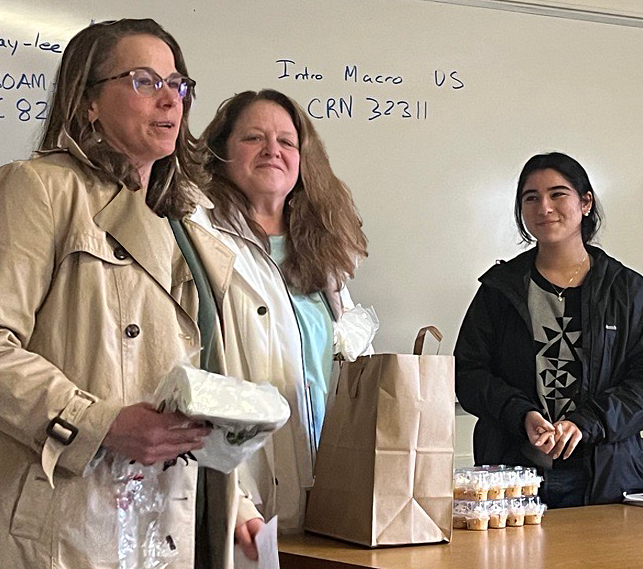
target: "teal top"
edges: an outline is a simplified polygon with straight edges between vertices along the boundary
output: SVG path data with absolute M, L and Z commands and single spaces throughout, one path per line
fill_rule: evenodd
M 326 404 L 332 371 L 334 334 L 332 315 L 329 307 L 322 293 L 303 294 L 289 286 L 289 288 L 301 334 L 303 347 L 304 365 L 305 378 L 310 387 L 313 421 L 316 447 L 318 446 L 325 413 Z M 269 236 L 271 256 L 278 265 L 282 264 L 286 256 L 285 243 L 285 236 Z

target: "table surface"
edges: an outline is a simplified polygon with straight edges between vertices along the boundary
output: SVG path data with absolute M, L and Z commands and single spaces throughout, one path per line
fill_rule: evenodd
M 609 568 L 626 569 L 643 567 L 643 507 L 614 504 L 552 510 L 545 513 L 542 525 L 479 532 L 464 530 L 453 530 L 451 543 L 371 549 L 307 533 L 300 535 L 286 536 L 279 539 L 281 569 L 353 569 L 357 568 L 402 569 L 418 568 L 459 569 L 545 569 L 560 568 L 570 569 Z

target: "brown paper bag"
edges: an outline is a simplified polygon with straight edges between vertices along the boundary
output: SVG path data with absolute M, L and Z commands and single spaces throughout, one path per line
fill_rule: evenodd
M 426 331 L 430 331 L 441 341 L 442 335 L 433 327 L 425 327 L 418 332 L 413 354 L 380 354 L 360 357 L 356 361 L 342 364 L 335 401 L 325 420 L 316 461 L 314 485 L 310 492 L 305 521 L 306 530 L 370 546 L 393 545 L 450 541 L 452 526 L 452 493 L 455 409 L 454 380 L 454 360 L 452 356 L 420 355 Z

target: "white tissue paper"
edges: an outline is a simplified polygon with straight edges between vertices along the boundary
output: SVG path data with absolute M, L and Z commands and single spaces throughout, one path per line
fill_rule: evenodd
M 379 327 L 379 321 L 373 307 L 363 308 L 359 303 L 355 307 L 344 312 L 338 322 L 335 323 L 335 352 L 341 354 L 346 361 L 355 361 L 359 356 L 367 353 L 371 347 L 372 341 Z
M 285 424 L 290 414 L 288 403 L 279 393 L 276 387 L 268 384 L 257 384 L 231 377 L 208 372 L 185 363 L 176 366 L 161 382 L 154 395 L 154 400 L 157 407 L 163 402 L 166 411 L 179 411 L 192 419 L 208 421 L 213 425 L 213 432 L 204 440 L 204 448 L 192 452 L 200 465 L 228 473 L 256 451 L 265 443 L 268 436 Z

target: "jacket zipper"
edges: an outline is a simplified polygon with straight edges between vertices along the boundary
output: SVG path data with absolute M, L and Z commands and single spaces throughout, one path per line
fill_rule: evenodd
M 307 415 L 306 419 L 308 434 L 308 441 L 310 453 L 310 458 L 311 476 L 313 471 L 316 453 L 315 438 L 315 429 L 314 416 L 312 410 L 312 401 L 307 379 L 305 361 L 303 341 L 303 336 L 292 297 L 281 269 L 268 253 L 257 243 L 249 238 L 217 226 L 216 229 L 233 237 L 239 237 L 259 250 L 262 255 L 276 268 L 280 276 L 290 304 L 297 327 L 300 341 L 301 364 L 303 381 L 303 390 L 305 401 Z

